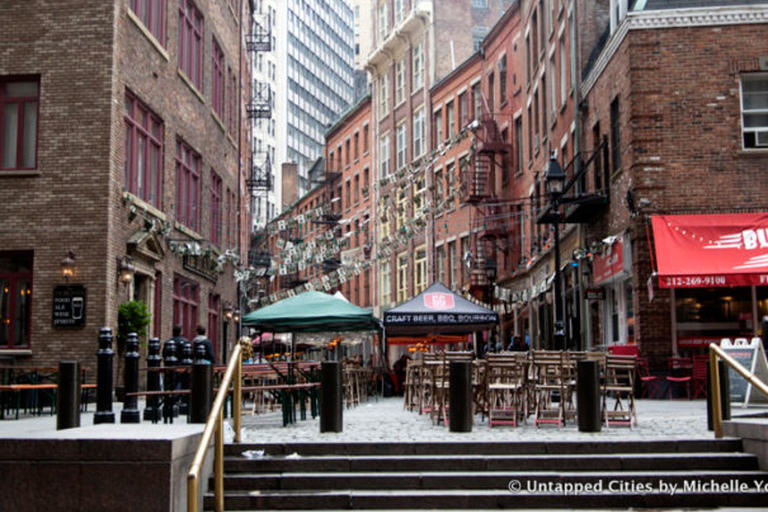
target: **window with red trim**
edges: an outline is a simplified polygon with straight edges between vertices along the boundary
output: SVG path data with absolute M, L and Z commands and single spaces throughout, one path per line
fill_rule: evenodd
M 209 294 L 208 313 L 208 319 L 207 334 L 213 345 L 214 353 L 218 358 L 219 350 L 219 321 L 220 299 L 220 295 Z M 222 361 L 222 363 L 226 363 L 226 361 Z
M 0 348 L 10 349 L 29 346 L 32 311 L 33 252 L 0 252 Z
M 201 157 L 191 147 L 181 140 L 177 140 L 176 170 L 177 192 L 176 221 L 194 230 L 198 230 L 199 222 L 199 195 L 201 164 Z
M 204 20 L 202 14 L 191 0 L 180 0 L 179 17 L 179 67 L 187 76 L 198 89 L 202 89 L 202 66 L 203 44 L 203 34 Z
M 212 108 L 222 122 L 226 121 L 224 109 L 225 104 L 224 91 L 225 82 L 224 81 L 224 54 L 218 42 L 213 37 L 212 44 Z
M 211 211 L 210 237 L 211 243 L 218 246 L 221 245 L 221 237 L 222 221 L 221 217 L 222 187 L 222 179 L 212 169 L 211 174 L 210 205 Z
M 183 336 L 190 340 L 195 336 L 195 330 L 197 323 L 197 315 L 199 300 L 199 285 L 195 282 L 177 275 L 174 279 L 173 304 L 174 312 L 174 325 L 178 325 L 182 326 Z
M 39 77 L 29 78 L 9 79 L 0 77 L 0 169 L 5 170 L 36 169 L 39 99 Z
M 129 6 L 149 31 L 157 40 L 160 44 L 165 45 L 165 28 L 166 0 L 129 0 Z
M 124 189 L 156 207 L 161 208 L 162 182 L 163 122 L 158 116 L 132 94 L 127 92 L 125 100 L 125 110 L 124 117 L 126 130 L 125 137 Z

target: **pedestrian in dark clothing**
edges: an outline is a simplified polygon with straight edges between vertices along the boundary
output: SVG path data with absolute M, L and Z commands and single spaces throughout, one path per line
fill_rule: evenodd
M 179 364 L 182 358 L 184 346 L 190 343 L 188 339 L 182 336 L 182 327 L 179 325 L 174 325 L 172 329 L 172 337 L 164 343 L 162 355 L 163 355 L 163 359 L 167 360 L 171 351 L 173 352 L 172 356 L 176 358 L 175 364 Z M 173 348 L 172 350 L 168 343 L 173 340 Z
M 198 325 L 196 330 L 198 335 L 192 340 L 195 357 L 197 359 L 198 347 L 201 343 L 205 349 L 205 355 L 204 359 L 208 361 L 211 365 L 215 363 L 215 356 L 212 342 L 205 336 L 206 332 L 206 328 L 202 325 Z

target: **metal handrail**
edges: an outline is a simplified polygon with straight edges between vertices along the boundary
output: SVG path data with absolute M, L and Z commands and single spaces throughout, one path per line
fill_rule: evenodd
M 187 478 L 187 488 L 188 512 L 199 512 L 199 506 L 198 498 L 200 474 L 213 433 L 216 433 L 214 453 L 214 482 L 215 508 L 216 512 L 223 512 L 224 508 L 223 459 L 224 454 L 223 421 L 223 407 L 230 384 L 234 379 L 233 402 L 234 442 L 239 443 L 241 439 L 242 361 L 241 354 L 243 345 L 237 344 L 234 349 L 204 428 L 202 437 Z
M 768 397 L 768 386 L 757 378 L 754 373 L 749 371 L 742 365 L 730 356 L 719 346 L 714 344 L 710 344 L 710 371 L 711 377 L 712 403 L 712 409 L 714 432 L 716 438 L 723 438 L 722 425 L 722 407 L 720 393 L 720 377 L 717 359 L 719 357 L 730 367 L 736 371 L 758 390 Z

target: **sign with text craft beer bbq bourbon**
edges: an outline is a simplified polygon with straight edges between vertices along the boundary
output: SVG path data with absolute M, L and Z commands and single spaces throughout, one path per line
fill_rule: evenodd
M 442 293 L 428 293 L 423 295 L 424 301 L 424 306 L 429 309 L 436 310 L 440 310 L 453 309 L 455 306 L 453 295 Z

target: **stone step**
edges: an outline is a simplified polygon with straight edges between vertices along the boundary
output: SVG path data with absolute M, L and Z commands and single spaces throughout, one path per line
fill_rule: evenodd
M 741 439 L 714 440 L 599 441 L 589 442 L 511 442 L 507 443 L 489 442 L 375 443 L 349 443 L 229 444 L 225 445 L 225 456 L 238 456 L 247 451 L 257 452 L 262 450 L 265 455 L 290 455 L 295 453 L 301 455 L 420 455 L 428 454 L 443 455 L 475 454 L 480 455 L 524 454 L 615 453 L 675 453 L 698 452 L 733 452 L 742 450 Z
M 404 509 L 422 509 L 559 508 L 567 503 L 568 509 L 597 508 L 609 508 L 626 509 L 630 503 L 632 508 L 660 508 L 683 507 L 690 509 L 696 507 L 768 507 L 768 493 L 763 489 L 713 492 L 709 490 L 672 493 L 664 490 L 631 492 L 627 491 L 606 491 L 591 493 L 566 494 L 562 491 L 529 493 L 525 492 L 513 493 L 507 490 L 411 490 L 298 492 L 267 493 L 259 492 L 227 492 L 224 505 L 226 510 L 261 510 L 266 508 L 280 510 L 367 509 L 397 510 Z M 213 496 L 209 493 L 205 498 L 205 505 L 209 510 L 213 505 Z
M 720 485 L 736 483 L 739 487 L 742 482 L 750 488 L 759 487 L 768 491 L 768 473 L 756 471 L 696 471 L 684 470 L 661 473 L 657 471 L 593 472 L 528 471 L 524 472 L 475 472 L 469 474 L 450 472 L 384 472 L 367 474 L 349 473 L 230 474 L 225 476 L 224 487 L 229 491 L 371 490 L 392 489 L 410 490 L 425 489 L 431 490 L 444 489 L 476 489 L 499 490 L 520 484 L 522 489 L 534 486 L 566 485 L 597 486 L 619 490 L 642 486 L 658 487 L 662 484 L 682 490 L 686 486 L 714 483 Z
M 466 472 L 487 471 L 633 471 L 656 470 L 661 471 L 688 470 L 754 470 L 759 467 L 755 455 L 738 452 L 706 453 L 687 453 L 683 456 L 678 453 L 644 453 L 580 455 L 562 454 L 528 455 L 420 455 L 326 456 L 266 457 L 255 459 L 240 457 L 226 457 L 224 462 L 226 473 L 255 473 L 322 472 L 345 473 L 355 472 L 440 471 Z

